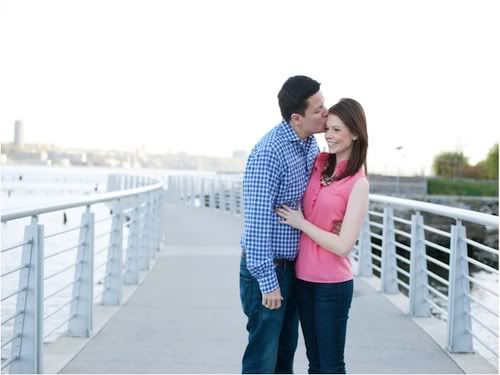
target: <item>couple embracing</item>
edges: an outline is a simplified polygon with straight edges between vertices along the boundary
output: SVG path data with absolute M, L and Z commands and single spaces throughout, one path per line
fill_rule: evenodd
M 309 365 L 309 373 L 345 373 L 344 352 L 348 316 L 353 294 L 353 278 L 349 255 L 356 241 L 368 208 L 369 185 L 366 176 L 366 157 L 368 142 L 365 114 L 360 104 L 352 99 L 342 99 L 327 110 L 318 82 L 306 76 L 293 76 L 286 81 L 279 92 L 278 99 L 283 121 L 264 136 L 256 145 L 249 156 L 243 181 L 244 215 L 244 229 L 241 241 L 242 253 L 240 269 L 240 294 L 243 310 L 247 318 L 248 343 L 243 356 L 242 373 L 292 373 L 294 355 L 297 345 L 299 319 L 303 331 Z M 313 134 L 324 132 L 329 152 L 320 153 Z

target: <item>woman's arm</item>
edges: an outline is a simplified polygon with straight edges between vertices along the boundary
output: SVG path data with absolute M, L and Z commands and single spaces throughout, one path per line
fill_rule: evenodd
M 369 193 L 369 185 L 366 178 L 361 178 L 355 184 L 351 192 L 348 202 L 340 233 L 337 235 L 319 228 L 304 218 L 301 211 L 293 210 L 286 206 L 277 210 L 278 215 L 286 220 L 280 222 L 289 225 L 302 231 L 321 247 L 339 256 L 347 256 L 354 246 L 362 226 L 368 209 Z

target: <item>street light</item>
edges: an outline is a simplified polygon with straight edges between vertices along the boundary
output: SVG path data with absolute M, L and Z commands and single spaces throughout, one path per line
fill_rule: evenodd
M 396 178 L 396 195 L 399 195 L 400 193 L 400 161 L 399 159 L 401 158 L 398 158 L 398 164 Z M 399 152 L 400 151 L 403 149 L 403 146 L 398 146 L 394 148 L 396 149 L 395 150 Z

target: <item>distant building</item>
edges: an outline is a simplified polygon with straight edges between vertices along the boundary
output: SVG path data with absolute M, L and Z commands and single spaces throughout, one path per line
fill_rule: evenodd
M 24 150 L 20 150 L 14 152 L 12 161 L 14 160 L 22 164 L 39 165 L 46 165 L 48 159 L 48 155 L 46 151 Z
M 16 120 L 15 123 L 15 124 L 14 145 L 18 148 L 22 147 L 24 144 L 24 130 L 22 121 Z

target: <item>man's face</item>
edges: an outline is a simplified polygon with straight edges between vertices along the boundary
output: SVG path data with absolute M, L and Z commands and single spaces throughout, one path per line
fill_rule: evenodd
M 300 128 L 303 136 L 307 137 L 313 134 L 325 132 L 326 123 L 328 115 L 328 112 L 324 104 L 324 98 L 320 90 L 317 93 L 311 96 L 308 100 L 308 106 L 303 117 L 298 114 L 301 124 Z

